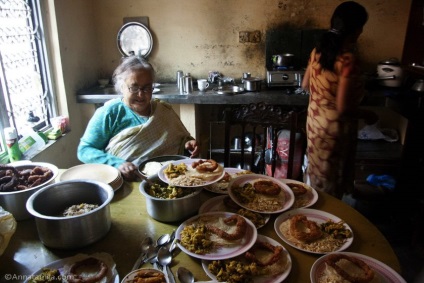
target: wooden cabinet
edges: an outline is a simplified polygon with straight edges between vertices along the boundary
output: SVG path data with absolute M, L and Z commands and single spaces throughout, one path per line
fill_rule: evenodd
M 424 0 L 413 0 L 411 4 L 410 14 L 408 22 L 407 30 L 405 38 L 402 59 L 402 63 L 406 66 L 406 71 L 412 74 L 419 76 L 424 76 L 424 68 L 418 68 L 410 67 L 411 64 L 414 63 L 424 66 Z

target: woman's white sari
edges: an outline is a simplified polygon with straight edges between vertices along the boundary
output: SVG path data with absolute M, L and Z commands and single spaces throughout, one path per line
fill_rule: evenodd
M 152 113 L 147 122 L 141 125 L 125 129 L 111 139 L 106 149 L 107 152 L 138 165 L 145 160 L 157 156 L 183 154 L 185 142 L 192 139 L 189 133 L 177 115 L 169 104 L 155 99 L 152 103 Z

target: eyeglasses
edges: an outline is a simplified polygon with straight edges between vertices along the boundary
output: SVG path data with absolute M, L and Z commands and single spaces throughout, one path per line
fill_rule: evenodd
M 139 93 L 140 90 L 143 93 L 152 93 L 153 91 L 153 86 L 148 86 L 141 88 L 143 87 L 135 86 L 132 86 L 128 87 L 128 89 L 131 94 L 135 94 Z

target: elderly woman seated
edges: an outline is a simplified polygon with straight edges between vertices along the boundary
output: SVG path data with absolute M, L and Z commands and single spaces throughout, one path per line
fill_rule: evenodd
M 98 163 L 111 165 L 119 169 L 125 179 L 132 181 L 137 180 L 138 165 L 145 160 L 156 156 L 182 154 L 186 151 L 190 152 L 192 158 L 199 154 L 199 148 L 196 140 L 192 137 L 170 105 L 157 99 L 152 100 L 153 85 L 155 72 L 152 66 L 140 56 L 131 56 L 124 59 L 114 72 L 113 77 L 115 88 L 123 97 L 110 100 L 101 107 L 97 109 L 90 121 L 80 141 L 77 154 L 79 160 L 85 163 Z

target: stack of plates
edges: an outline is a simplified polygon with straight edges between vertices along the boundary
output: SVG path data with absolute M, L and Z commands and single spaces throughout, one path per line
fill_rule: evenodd
M 119 189 L 123 185 L 124 181 L 119 170 L 111 166 L 103 164 L 85 164 L 72 167 L 63 172 L 60 177 L 60 181 L 65 181 L 79 179 L 86 179 L 93 180 L 109 184 L 113 189 L 115 191 Z

